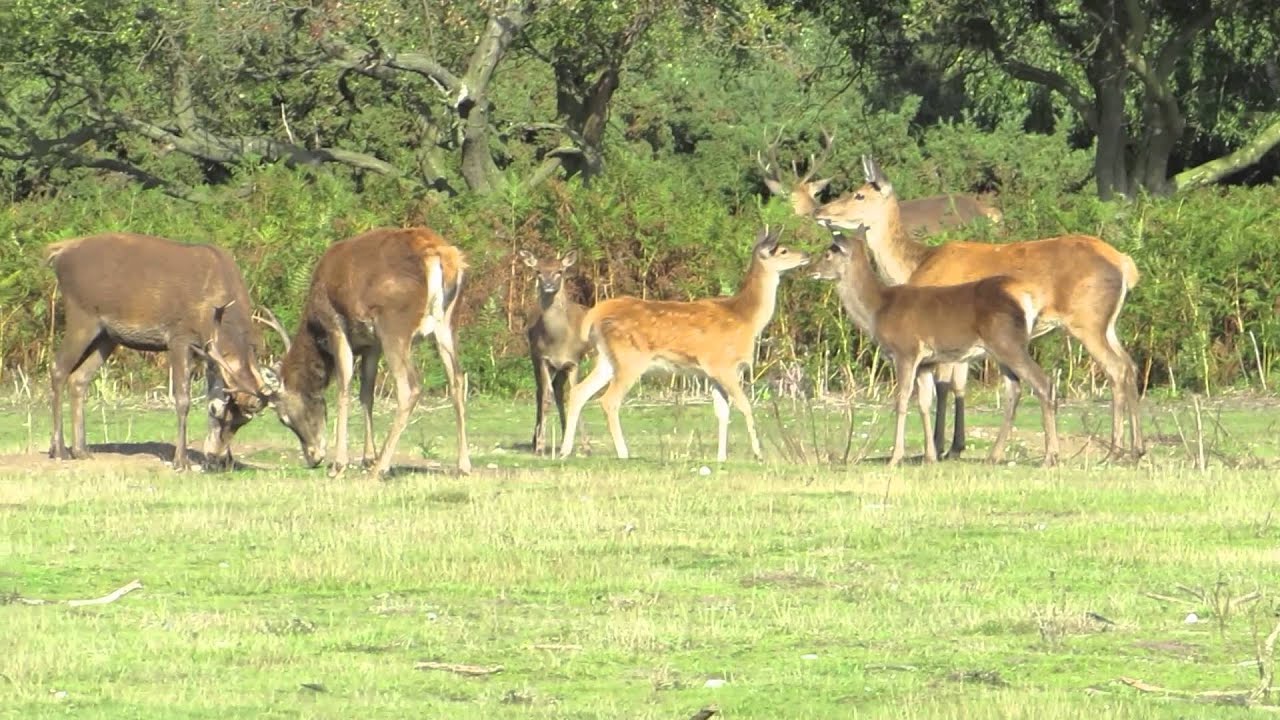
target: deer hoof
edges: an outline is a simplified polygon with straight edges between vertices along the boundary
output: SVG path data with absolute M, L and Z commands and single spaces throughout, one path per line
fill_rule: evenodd
M 345 463 L 334 462 L 329 465 L 328 468 L 327 474 L 329 478 L 335 478 L 341 476 L 344 472 L 346 467 Z
M 458 470 L 461 475 L 471 475 L 472 467 L 469 459 L 464 459 L 459 461 L 458 466 Z
M 899 466 L 903 457 L 897 456 L 890 458 L 888 462 L 888 468 L 895 468 Z
M 1051 454 L 1046 456 L 1041 466 L 1047 468 L 1053 467 L 1057 465 L 1057 456 Z

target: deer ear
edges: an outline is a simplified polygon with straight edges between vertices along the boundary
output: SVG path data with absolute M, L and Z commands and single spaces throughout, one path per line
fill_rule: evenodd
M 578 252 L 575 250 L 571 250 L 562 257 L 561 264 L 562 269 L 566 269 L 574 265 L 578 259 Z
M 827 188 L 832 179 L 833 178 L 824 178 L 826 179 L 821 179 L 810 182 L 809 186 L 810 194 L 815 197 L 820 193 Z
M 525 249 L 521 249 L 517 251 L 517 255 L 524 265 L 536 269 L 538 266 L 538 260 L 532 253 Z

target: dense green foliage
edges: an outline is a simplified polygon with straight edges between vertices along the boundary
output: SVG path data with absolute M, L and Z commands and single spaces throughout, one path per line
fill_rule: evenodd
M 1280 337 L 1274 310 L 1277 187 L 1199 189 L 1161 200 L 1142 193 L 1164 183 L 1123 185 L 1137 196 L 1125 205 L 1099 201 L 1090 189 L 1110 151 L 1081 107 L 1020 78 L 1016 67 L 944 29 L 913 2 L 877 5 L 721 0 L 711 3 L 623 0 L 607 5 L 582 0 L 316 3 L 302 9 L 260 0 L 213 4 L 18 0 L 0 6 L 0 24 L 8 30 L 0 57 L 0 191 L 14 201 L 0 219 L 0 371 L 43 372 L 56 331 L 51 273 L 41 264 L 41 246 L 55 239 L 116 228 L 225 245 L 234 251 L 256 297 L 292 326 L 314 262 L 329 242 L 381 224 L 429 223 L 469 252 L 473 269 L 465 291 L 461 345 L 473 389 L 504 393 L 528 384 L 521 329 L 533 288 L 511 257 L 517 247 L 580 249 L 584 258 L 574 290 L 584 302 L 625 292 L 671 299 L 732 292 L 742 271 L 750 241 L 761 222 L 787 223 L 796 242 L 816 251 L 825 243 L 820 231 L 765 198 L 755 154 L 776 138 L 781 157 L 804 170 L 824 128 L 835 131 L 834 155 L 823 169 L 836 193 L 857 184 L 861 153 L 875 153 L 905 198 L 956 189 L 997 191 L 1008 222 L 998 230 L 975 229 L 993 242 L 1073 232 L 1095 232 L 1136 258 L 1144 279 L 1132 294 L 1120 325 L 1148 384 L 1207 389 L 1271 374 Z M 1274 82 L 1275 14 L 1257 7 L 1237 17 L 1221 2 L 1195 0 L 1182 10 L 1151 2 L 1124 3 L 1126 23 L 1105 25 L 1116 38 L 1132 37 L 1135 9 L 1147 11 L 1152 24 L 1127 57 L 1157 57 L 1174 35 L 1189 48 L 1165 86 L 1188 126 L 1167 150 L 1170 171 L 1218 161 L 1198 179 L 1238 165 L 1234 149 L 1254 159 L 1280 108 L 1260 87 Z M 808 386 L 819 390 L 880 369 L 874 349 L 850 327 L 827 288 L 798 276 L 788 280 L 756 368 L 762 376 L 803 368 Z M 1065 65 L 1073 39 L 1099 15 L 1056 16 L 1039 6 L 1017 44 L 1017 62 L 1049 64 L 1082 84 L 1090 71 Z M 1155 88 L 1136 82 L 1123 87 L 1124 157 L 1136 157 L 1172 116 L 1145 113 Z M 1084 353 L 1059 335 L 1037 342 L 1038 353 L 1077 391 L 1093 381 Z M 1001 28 L 1015 19 L 1002 4 L 967 19 Z M 121 358 L 127 377 L 156 361 Z M 1249 179 L 1265 182 L 1275 162 L 1263 160 Z M 963 13 L 962 3 L 944 3 L 945 13 Z

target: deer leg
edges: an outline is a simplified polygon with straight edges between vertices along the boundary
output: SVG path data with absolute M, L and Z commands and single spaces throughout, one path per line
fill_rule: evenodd
M 173 468 L 177 473 L 190 469 L 187 444 L 188 436 L 188 418 L 190 403 L 190 370 L 189 366 L 191 355 L 190 345 L 186 340 L 171 339 L 169 352 L 171 381 L 177 417 L 177 437 L 173 459 Z
M 560 437 L 564 436 L 566 423 L 564 402 L 567 387 L 571 389 L 576 382 L 577 366 L 572 364 L 559 369 L 552 377 L 552 393 L 558 413 L 560 432 Z
M 966 434 L 965 414 L 967 381 L 970 370 L 968 363 L 958 363 L 953 365 L 951 379 L 955 405 L 955 412 L 953 436 L 950 448 L 946 455 L 947 459 L 959 459 L 966 446 L 965 438 Z M 939 416 L 942 416 L 942 404 L 940 400 L 939 405 Z M 935 434 L 941 436 L 940 432 Z
M 1021 378 L 1029 384 L 1041 405 L 1043 430 L 1045 435 L 1045 457 L 1042 465 L 1049 467 L 1056 464 L 1059 454 L 1059 447 L 1056 426 L 1056 416 L 1055 399 L 1051 383 L 1041 367 L 1034 361 L 1024 346 L 1020 351 L 1011 357 L 1006 355 L 1007 366 L 1004 370 L 1007 378 L 1012 378 L 1012 382 L 1017 383 L 1017 379 Z M 1012 424 L 1012 410 L 1006 415 L 1010 418 L 1007 424 Z M 1010 404 L 1011 409 L 1016 401 L 1014 397 L 1014 403 Z
M 623 434 L 619 416 L 621 404 L 626 394 L 639 378 L 641 373 L 634 371 L 635 366 L 644 367 L 644 364 L 634 363 L 627 365 L 619 363 L 607 388 L 601 397 L 600 404 L 605 414 L 608 428 L 614 442 L 616 454 L 619 459 L 629 459 L 629 452 Z
M 91 457 L 87 444 L 87 438 L 85 418 L 85 403 L 89 382 L 118 345 L 103 335 L 99 335 L 92 343 L 78 366 L 66 378 L 70 400 L 73 430 L 73 438 L 70 456 L 77 459 L 86 459 Z M 56 440 L 57 447 L 61 448 L 61 417 L 55 419 L 55 429 L 59 431 Z M 62 403 L 56 400 L 57 408 Z M 65 459 L 66 454 L 59 456 Z
M 1000 366 L 1003 381 L 1004 401 L 1004 418 L 1001 427 L 989 453 L 989 462 L 994 463 L 1003 462 L 1006 443 L 1010 434 L 1015 420 L 1017 407 L 1021 397 L 1021 386 L 1019 377 L 1013 370 L 1002 362 Z
M 389 372 L 394 379 L 396 387 L 397 409 L 373 473 L 379 477 L 384 476 L 390 468 L 399 439 L 421 394 L 420 385 L 409 359 L 412 344 L 408 340 L 389 345 L 384 341 L 384 348 Z
M 717 462 L 722 463 L 727 460 L 727 448 L 728 430 L 730 422 L 731 407 L 724 387 L 721 383 L 713 381 L 712 386 L 712 398 L 714 412 L 718 422 L 717 433 L 718 442 L 717 447 Z
M 335 455 L 329 466 L 328 477 L 336 477 L 344 471 L 349 462 L 348 445 L 348 427 L 350 396 L 350 387 L 354 370 L 354 357 L 352 348 L 346 335 L 341 332 L 332 332 L 330 336 L 330 344 L 333 352 L 337 382 L 337 406 L 335 426 Z
M 455 413 L 457 441 L 457 466 L 460 473 L 467 474 L 472 470 L 467 442 L 465 412 L 466 378 L 460 365 L 451 323 L 452 308 L 447 321 L 438 324 L 434 333 L 438 350 L 447 378 Z
M 375 462 L 377 453 L 374 440 L 373 421 L 374 394 L 376 382 L 378 362 L 378 354 L 373 352 L 366 352 L 360 358 L 360 388 L 359 399 L 362 406 L 364 423 L 364 446 L 362 456 L 362 466 L 368 468 Z
M 570 389 L 568 394 L 565 430 L 559 455 L 564 459 L 572 454 L 574 437 L 579 425 L 581 412 L 586 403 L 604 387 L 614 377 L 614 367 L 602 347 L 592 370 L 584 380 Z
M 743 390 L 736 372 L 717 378 L 717 382 L 732 403 L 744 417 L 753 455 L 756 460 L 763 460 L 762 448 L 757 434 L 749 398 Z M 721 462 L 725 461 L 721 457 Z
M 905 423 L 912 392 L 915 382 L 916 371 L 919 364 L 918 359 L 913 357 L 896 363 L 897 390 L 896 407 L 896 426 L 894 450 L 888 463 L 890 467 L 895 467 L 901 462 L 905 455 Z
M 925 441 L 924 461 L 928 463 L 936 463 L 938 459 L 938 446 L 931 426 L 935 392 L 935 375 L 930 369 L 920 369 L 915 379 L 917 399 Z
M 953 364 L 941 364 L 936 367 L 934 374 L 935 381 L 934 385 L 935 401 L 935 416 L 933 430 L 933 440 L 936 448 L 941 448 L 945 442 L 945 436 L 947 405 L 948 396 L 953 387 L 952 380 Z
M 49 457 L 56 459 L 67 459 L 71 457 L 81 457 L 75 451 L 87 455 L 87 450 L 82 446 L 68 451 L 64 444 L 62 409 L 62 394 L 69 377 L 81 367 L 95 351 L 95 346 L 100 340 L 101 333 L 96 321 L 69 301 L 66 305 L 66 327 L 62 343 L 59 347 L 50 368 L 52 430 Z M 80 423 L 76 425 L 75 396 L 73 392 L 73 427 L 83 427 L 83 392 L 81 398 Z
M 537 456 L 545 453 L 545 418 L 550 404 L 552 389 L 551 374 L 548 362 L 544 358 L 533 357 L 535 388 L 535 423 L 532 443 L 533 451 Z

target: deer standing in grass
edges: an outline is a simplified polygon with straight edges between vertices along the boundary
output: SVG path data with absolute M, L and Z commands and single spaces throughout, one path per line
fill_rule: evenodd
M 358 365 L 361 403 L 364 413 L 364 465 L 372 465 L 375 476 L 388 472 L 399 440 L 422 390 L 410 355 L 414 340 L 434 335 L 448 382 L 456 416 L 458 467 L 463 474 L 471 471 L 465 429 L 464 382 L 455 344 L 453 321 L 466 263 L 463 253 L 429 228 L 375 229 L 331 245 L 316 264 L 299 327 L 292 340 L 278 322 L 270 322 L 284 336 L 287 349 L 281 363 L 282 390 L 272 399 L 281 420 L 298 437 L 307 464 L 314 467 L 325 459 L 326 425 L 325 389 L 335 377 L 338 381 L 335 454 L 330 460 L 330 475 L 340 474 L 348 464 L 348 420 L 351 382 Z M 380 452 L 375 456 L 372 415 L 378 361 L 383 355 L 395 384 L 397 409 Z
M 984 219 L 997 224 L 1003 220 L 1002 212 L 978 194 L 946 193 L 899 202 L 900 224 L 904 233 L 911 237 L 922 237 L 965 226 L 975 220 Z M 773 195 L 788 199 L 796 215 L 811 217 L 822 205 L 817 197 L 829 184 L 832 178 L 814 179 L 818 170 L 830 156 L 833 141 L 829 135 L 825 139 L 822 157 L 811 157 L 806 174 L 800 175 L 794 163 L 792 167 L 793 180 L 789 182 L 783 179 L 780 173 L 781 165 L 777 159 L 777 140 L 770 144 L 765 154 L 757 153 L 757 161 L 761 168 L 766 186 Z
M 1112 394 L 1112 453 L 1122 453 L 1124 421 L 1128 418 L 1132 451 L 1138 457 L 1144 453 L 1135 365 L 1119 340 L 1115 324 L 1128 292 L 1139 282 L 1139 273 L 1132 259 L 1097 237 L 1075 234 L 999 245 L 973 242 L 949 242 L 933 248 L 908 237 L 902 228 L 900 206 L 890 182 L 872 159 L 864 158 L 865 185 L 816 210 L 814 217 L 826 225 L 849 229 L 867 226 L 867 243 L 878 267 L 894 283 L 928 286 L 955 285 L 993 276 L 1008 276 L 1028 289 L 1028 314 L 1035 319 L 1033 338 L 1061 326 L 1081 343 L 1110 379 Z M 938 367 L 939 376 L 950 375 L 956 399 L 955 433 L 949 455 L 956 458 L 964 448 L 964 393 L 968 371 L 968 360 Z M 940 446 L 944 436 L 946 384 L 940 384 L 935 443 Z
M 536 417 L 532 443 L 535 454 L 543 454 L 545 450 L 545 418 L 553 395 L 559 417 L 562 437 L 565 431 L 565 389 L 576 385 L 579 364 L 590 345 L 583 336 L 582 325 L 587 309 L 569 298 L 565 288 L 565 272 L 577 262 L 577 251 L 571 251 L 563 257 L 543 260 L 523 248 L 517 253 L 522 262 L 537 273 L 538 309 L 530 318 L 526 331 L 536 387 Z
M 187 420 L 190 403 L 190 372 L 193 353 L 206 358 L 209 429 L 203 448 L 206 465 L 233 465 L 230 446 L 235 433 L 265 406 L 266 383 L 254 355 L 259 341 L 251 322 L 249 296 L 237 265 L 226 251 L 209 245 L 185 244 L 150 236 L 117 232 L 55 242 L 45 248 L 46 257 L 54 269 L 65 307 L 65 331 L 51 368 L 53 430 L 49 455 L 55 459 L 88 458 L 84 409 L 86 387 L 104 362 L 120 346 L 145 352 L 168 352 L 178 429 L 172 466 L 179 471 L 188 469 Z M 63 445 L 62 392 L 69 382 L 74 443 L 69 449 Z M 215 363 L 205 352 L 215 353 L 223 362 Z
M 667 366 L 703 373 L 711 380 L 713 405 L 718 422 L 718 461 L 725 462 L 731 405 L 743 414 L 754 457 L 763 458 L 748 397 L 742 389 L 740 370 L 751 363 L 756 339 L 773 317 L 781 274 L 809 262 L 806 254 L 778 244 L 780 231 L 763 230 L 753 248 L 750 263 L 737 295 L 683 302 L 644 300 L 628 296 L 601 301 L 587 312 L 580 336 L 594 345 L 599 356 L 591 373 L 569 392 L 567 423 L 560 454 L 566 457 L 572 453 L 575 432 L 584 404 L 608 384 L 601 401 L 618 458 L 629 457 L 619 419 L 619 408 L 628 390 L 652 367 Z
M 1002 460 L 1021 392 L 1020 381 L 1029 383 L 1041 404 L 1045 438 L 1045 466 L 1055 464 L 1059 451 L 1052 386 L 1041 367 L 1031 358 L 1028 348 L 1036 318 L 1036 288 L 1008 276 L 990 277 L 973 282 L 947 286 L 885 285 L 874 272 L 867 254 L 865 226 L 850 239 L 837 234 L 830 248 L 811 268 L 812 278 L 837 281 L 837 292 L 847 313 L 862 330 L 870 334 L 893 359 L 897 383 L 895 446 L 889 464 L 897 465 L 905 455 L 905 423 L 914 384 L 918 389 L 918 402 L 925 433 L 925 461 L 937 462 L 937 446 L 931 430 L 931 407 L 934 397 L 934 367 L 940 363 L 963 363 L 985 352 L 998 361 L 1005 379 L 1005 419 L 990 452 L 993 463 Z

